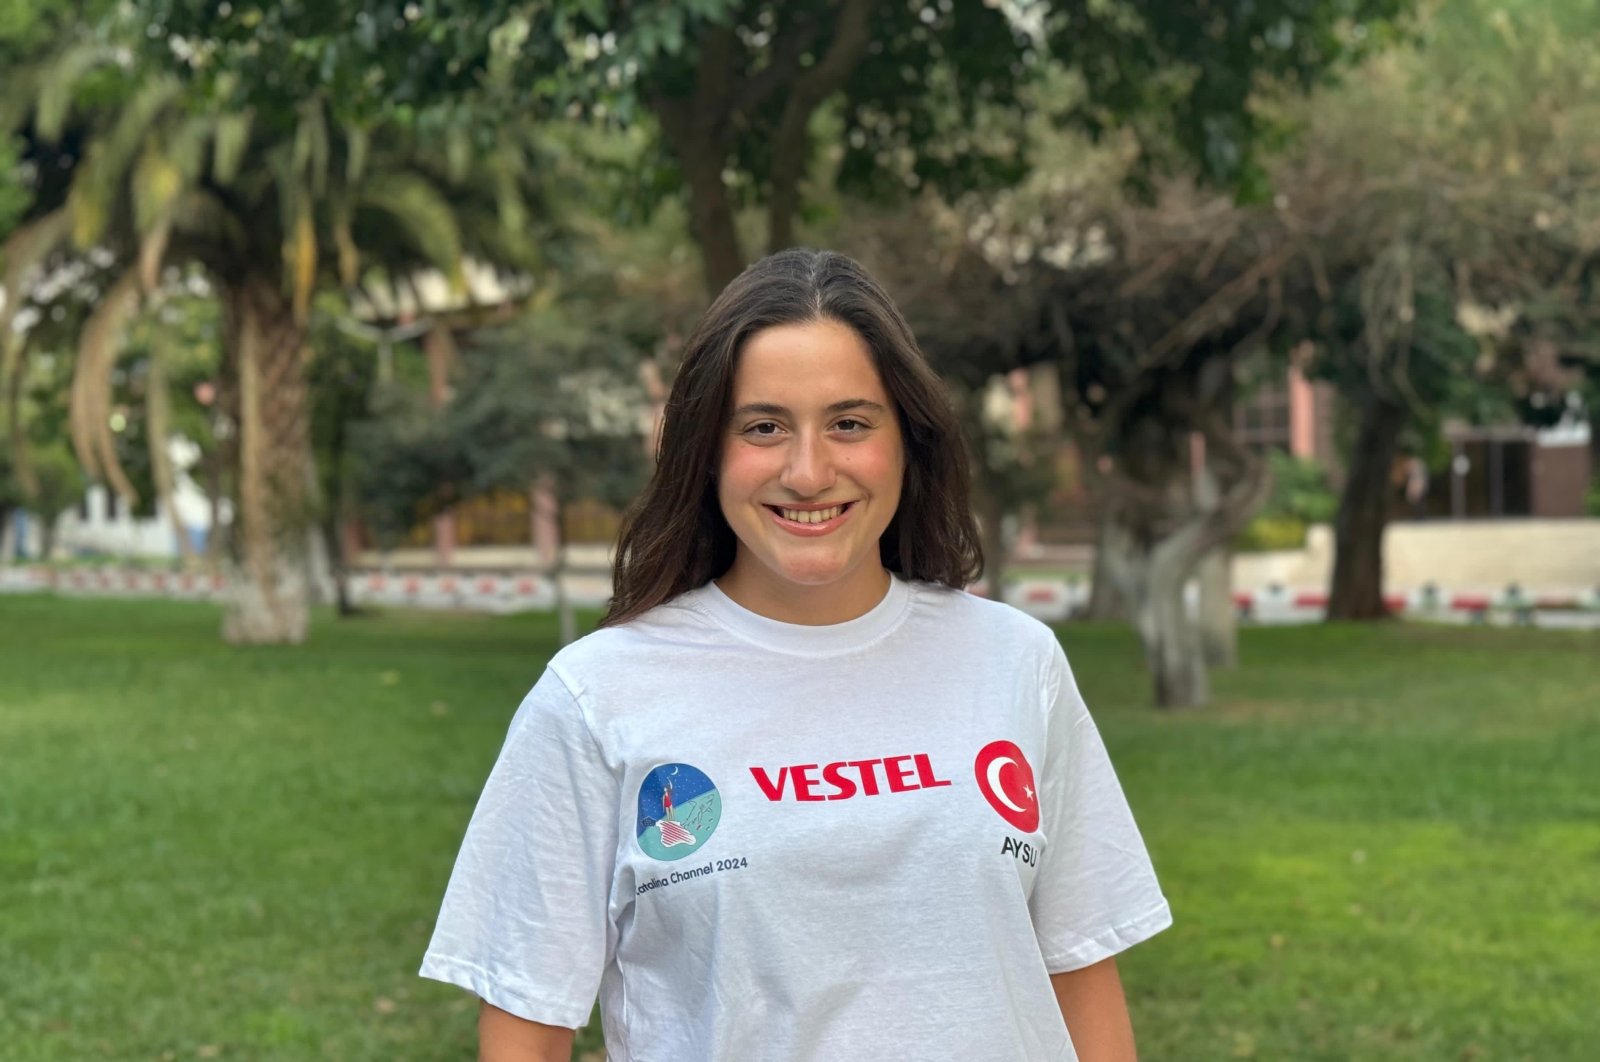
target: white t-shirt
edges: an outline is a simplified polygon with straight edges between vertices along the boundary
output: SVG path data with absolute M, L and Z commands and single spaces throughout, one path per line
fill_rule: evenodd
M 1049 629 L 1014 609 L 953 590 L 895 579 L 881 604 L 852 622 L 818 628 L 786 624 L 746 611 L 711 584 L 561 650 L 519 708 L 468 829 L 422 971 L 526 1019 L 573 1028 L 585 1022 L 598 992 L 610 1062 L 805 1060 L 1072 1060 L 1075 1056 L 1047 975 L 1092 964 L 1158 932 L 1172 921 L 1136 826 L 1058 643 Z

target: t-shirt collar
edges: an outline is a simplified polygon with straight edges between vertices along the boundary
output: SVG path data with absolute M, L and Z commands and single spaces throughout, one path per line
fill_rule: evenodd
M 908 581 L 891 573 L 889 589 L 879 603 L 863 615 L 838 624 L 822 625 L 793 624 L 763 616 L 736 603 L 712 582 L 691 594 L 695 606 L 719 625 L 742 639 L 775 651 L 805 655 L 824 655 L 852 651 L 872 643 L 897 627 L 908 610 L 912 595 Z

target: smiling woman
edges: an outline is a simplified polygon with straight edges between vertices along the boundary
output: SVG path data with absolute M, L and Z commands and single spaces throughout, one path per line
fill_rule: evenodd
M 694 332 L 666 405 L 656 472 L 619 536 L 615 592 L 606 625 L 621 624 L 715 578 L 727 593 L 762 585 L 741 573 L 729 579 L 740 549 L 756 544 L 735 531 L 744 525 L 728 506 L 727 479 L 745 482 L 754 469 L 772 471 L 755 502 L 789 509 L 788 531 L 817 519 L 812 513 L 855 498 L 817 491 L 818 484 L 839 471 L 835 461 L 859 452 L 847 465 L 861 467 L 896 440 L 901 454 L 893 499 L 878 497 L 876 532 L 852 537 L 858 547 L 851 573 L 882 594 L 889 573 L 959 589 L 976 579 L 983 565 L 969 502 L 964 440 L 942 384 L 926 362 L 907 323 L 882 288 L 856 263 L 842 255 L 798 250 L 776 254 L 752 266 L 721 294 Z M 799 606 L 798 622 L 824 623 L 850 618 L 851 605 L 817 606 L 828 598 L 821 592 L 784 600 L 783 607 Z M 760 462 L 746 459 L 759 447 L 769 456 Z M 860 514 L 841 514 L 858 525 Z
M 1129 1062 L 1135 1051 L 1113 955 L 1167 926 L 1171 917 L 1102 744 L 1053 633 L 1021 612 L 962 592 L 981 567 L 958 421 L 896 307 L 859 265 L 837 254 L 796 249 L 756 263 L 720 295 L 694 334 L 668 400 L 656 473 L 620 533 L 614 599 L 602 629 L 561 651 L 521 705 L 465 838 L 422 972 L 480 996 L 482 1057 L 491 1061 L 563 1058 L 598 992 L 610 1058 L 1034 1060 Z
M 889 579 L 878 545 L 898 507 L 906 460 L 898 422 L 867 347 L 851 328 L 831 320 L 766 328 L 750 340 L 737 363 L 733 387 L 734 412 L 729 420 L 717 475 L 719 507 L 739 543 L 731 567 L 717 581 L 724 594 L 753 611 L 787 622 L 821 624 L 842 622 L 863 615 L 884 597 Z

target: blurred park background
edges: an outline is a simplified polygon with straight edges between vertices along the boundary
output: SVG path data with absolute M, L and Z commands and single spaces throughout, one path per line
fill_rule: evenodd
M 473 1001 L 415 976 L 460 835 L 516 703 L 558 646 L 592 627 L 609 592 L 608 544 L 649 467 L 659 412 L 687 333 L 714 293 L 756 256 L 794 244 L 833 247 L 865 262 L 901 304 L 962 414 L 988 562 L 976 587 L 1058 625 L 1172 898 L 1177 925 L 1122 962 L 1147 1059 L 1593 1059 L 1600 972 L 1600 83 L 1600 3 L 1595 0 L 480 0 L 0 1 L 0 1059 L 464 1059 L 473 1055 Z

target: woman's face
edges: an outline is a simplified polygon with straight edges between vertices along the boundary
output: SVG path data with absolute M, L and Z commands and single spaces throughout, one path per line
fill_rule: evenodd
M 766 329 L 749 338 L 740 354 L 733 381 L 732 412 L 722 444 L 718 478 L 719 506 L 738 540 L 734 565 L 718 584 L 736 602 L 768 617 L 799 623 L 839 623 L 872 609 L 889 585 L 879 555 L 879 540 L 898 508 L 905 465 L 904 446 L 896 413 L 862 338 L 849 326 L 827 319 Z

